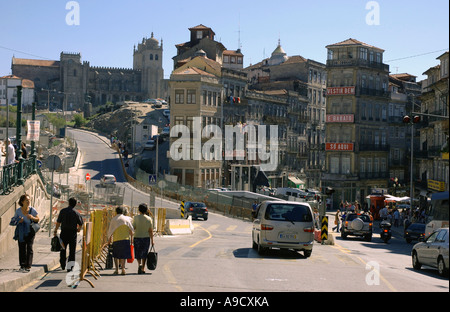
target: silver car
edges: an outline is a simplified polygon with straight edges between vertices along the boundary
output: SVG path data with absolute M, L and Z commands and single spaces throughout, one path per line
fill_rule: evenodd
M 448 274 L 449 262 L 449 228 L 442 228 L 435 231 L 422 242 L 417 243 L 412 250 L 412 264 L 414 269 L 418 270 L 424 265 L 430 266 L 438 269 L 439 275 L 443 276 Z
M 305 257 L 311 256 L 314 239 L 314 224 L 313 213 L 310 205 L 306 203 L 283 201 L 265 201 L 259 205 L 257 209 L 253 213 L 254 218 L 252 232 L 253 248 L 257 250 L 259 254 L 264 254 L 269 248 L 292 249 L 299 251 L 303 251 Z

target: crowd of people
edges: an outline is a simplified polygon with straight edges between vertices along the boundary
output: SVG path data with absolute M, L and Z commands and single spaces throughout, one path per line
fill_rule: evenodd
M 26 145 L 23 141 L 21 144 L 20 150 L 19 148 L 16 144 L 12 144 L 12 142 L 8 137 L 4 142 L 0 142 L 0 167 L 7 165 L 12 165 L 10 164 L 18 163 L 20 154 L 21 153 L 23 159 L 27 159 L 28 157 L 28 152 L 26 146 Z
M 387 203 L 382 209 L 376 209 L 373 205 L 369 210 L 367 202 L 362 205 L 357 201 L 353 203 L 349 203 L 346 201 L 341 201 L 338 209 L 335 215 L 335 227 L 333 227 L 333 231 L 339 232 L 339 226 L 343 217 L 347 211 L 352 211 L 352 212 L 369 214 L 372 220 L 377 219 L 382 220 L 386 220 L 395 227 L 403 226 L 405 230 L 411 223 L 426 223 L 427 217 L 426 209 L 423 207 L 416 207 L 412 209 L 408 208 L 398 208 L 396 203 Z
M 136 259 L 138 263 L 138 274 L 145 274 L 145 266 L 150 246 L 154 246 L 153 229 L 153 224 L 150 211 L 146 204 L 141 204 L 138 209 L 140 213 L 132 218 L 127 215 L 127 207 L 119 206 L 115 209 L 116 214 L 112 219 L 107 233 L 108 241 L 112 248 L 112 255 L 114 259 L 115 268 L 114 275 L 118 275 L 121 268 L 121 275 L 125 275 L 125 261 L 128 259 Z M 19 251 L 19 263 L 21 272 L 29 272 L 33 262 L 33 245 L 36 233 L 33 229 L 33 223 L 39 222 L 39 217 L 37 211 L 30 204 L 30 196 L 25 194 L 20 197 L 18 204 L 19 206 L 9 224 L 16 227 L 14 238 L 18 243 Z M 54 236 L 58 236 L 58 230 L 61 229 L 59 237 L 61 242 L 60 259 L 60 265 L 62 270 L 71 271 L 75 262 L 75 256 L 77 240 L 77 234 L 83 227 L 84 222 L 82 216 L 75 208 L 78 202 L 76 198 L 70 198 L 68 207 L 63 209 L 59 212 L 54 231 Z M 69 255 L 67 259 L 67 250 L 69 250 Z

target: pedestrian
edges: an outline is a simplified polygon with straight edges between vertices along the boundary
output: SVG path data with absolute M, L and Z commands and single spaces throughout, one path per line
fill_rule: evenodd
M 336 226 L 332 228 L 332 230 L 338 232 L 339 234 L 340 230 L 340 210 L 338 209 L 335 215 L 335 220 L 334 222 Z
M 31 268 L 33 260 L 33 245 L 35 237 L 35 233 L 31 226 L 32 222 L 39 223 L 39 219 L 37 211 L 32 207 L 30 205 L 30 199 L 29 195 L 25 194 L 19 198 L 18 204 L 21 207 L 16 210 L 14 217 L 11 220 L 10 225 L 15 225 L 16 227 L 14 239 L 18 241 L 19 251 L 19 261 L 20 267 L 19 271 L 24 272 L 29 272 Z
M 14 164 L 15 162 L 15 156 L 16 158 L 14 146 L 11 143 L 11 141 L 8 137 L 5 142 L 6 146 L 6 151 L 4 154 L 5 158 L 6 157 L 5 161 L 5 165 L 7 165 Z
M 140 204 L 138 208 L 140 214 L 134 217 L 132 224 L 135 230 L 134 237 L 134 247 L 135 257 L 138 263 L 138 274 L 145 274 L 145 266 L 148 252 L 150 247 L 150 242 L 153 247 L 154 244 L 152 219 L 148 215 L 148 208 L 146 204 Z
M 257 203 L 256 199 L 252 205 L 252 211 L 254 214 L 257 210 L 258 206 L 258 201 Z
M 394 227 L 398 227 L 399 225 L 400 218 L 400 214 L 398 210 L 399 209 L 394 209 L 393 216 L 394 214 Z
M 70 272 L 75 263 L 75 257 L 77 237 L 77 233 L 81 231 L 83 224 L 83 219 L 81 215 L 75 208 L 77 204 L 77 199 L 71 197 L 68 202 L 69 206 L 63 209 L 59 212 L 54 232 L 54 236 L 57 236 L 57 231 L 61 226 L 60 238 L 62 242 L 63 246 L 60 252 L 60 262 L 61 268 L 63 271 L 66 267 L 66 259 L 69 265 L 66 270 Z M 69 258 L 67 259 L 67 245 L 69 248 Z
M 109 240 L 110 245 L 112 241 L 113 255 L 115 266 L 114 276 L 119 274 L 119 264 L 122 270 L 121 275 L 125 275 L 125 260 L 131 258 L 131 246 L 130 244 L 133 240 L 133 233 L 134 229 L 130 218 L 123 215 L 124 209 L 121 205 L 116 208 L 116 216 L 113 218 L 111 220 L 107 236 Z
M 23 141 L 22 143 L 22 145 L 21 149 L 22 153 L 22 157 L 23 159 L 27 159 L 27 155 L 28 155 L 26 147 L 26 145 Z

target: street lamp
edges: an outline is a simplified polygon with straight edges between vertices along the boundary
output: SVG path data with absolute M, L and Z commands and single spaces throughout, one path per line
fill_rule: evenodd
M 414 194 L 413 179 L 413 156 L 414 136 L 414 124 L 419 123 L 421 119 L 421 117 L 417 115 L 412 118 L 409 116 L 404 116 L 403 119 L 403 123 L 412 125 L 411 126 L 411 151 L 410 162 L 411 160 L 410 169 L 410 208 L 412 212 L 413 206 L 413 198 Z

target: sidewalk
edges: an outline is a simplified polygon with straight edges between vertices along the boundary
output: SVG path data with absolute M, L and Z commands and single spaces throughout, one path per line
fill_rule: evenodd
M 9 253 L 0 259 L 0 292 L 13 292 L 18 290 L 29 283 L 39 278 L 49 271 L 59 267 L 59 252 L 51 252 L 51 238 L 48 234 L 48 231 L 40 230 L 36 235 L 33 247 L 33 264 L 30 271 L 26 273 L 18 271 L 20 267 L 19 265 L 18 246 L 11 249 Z

